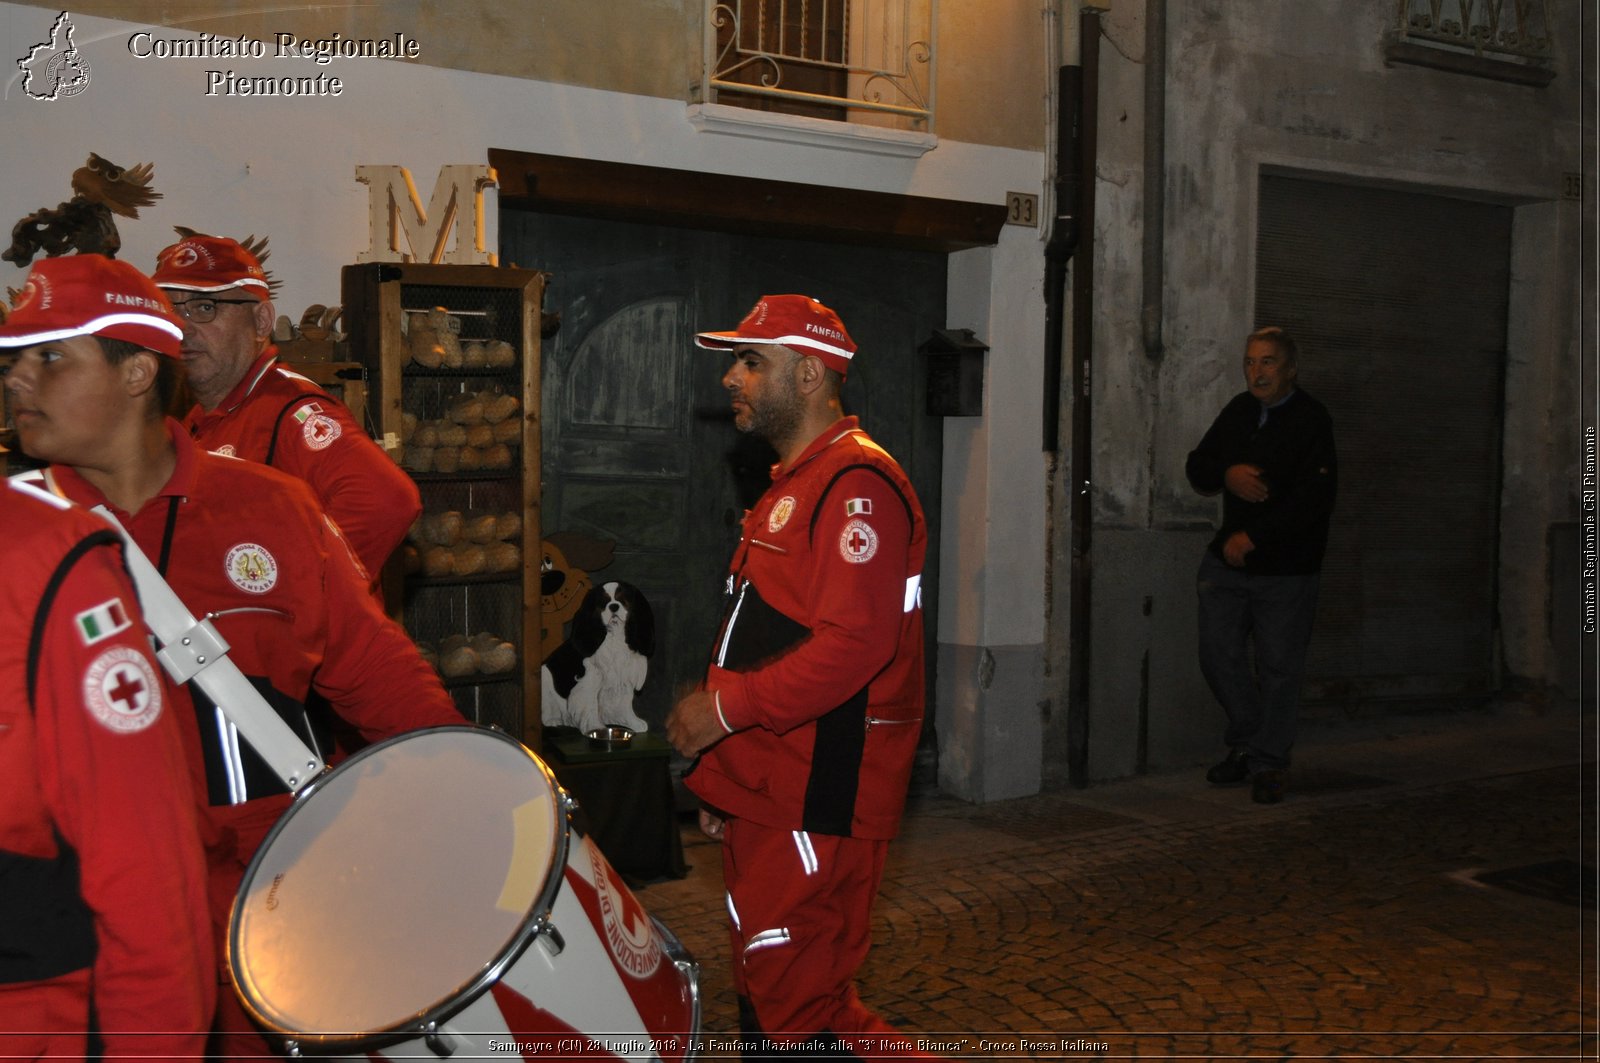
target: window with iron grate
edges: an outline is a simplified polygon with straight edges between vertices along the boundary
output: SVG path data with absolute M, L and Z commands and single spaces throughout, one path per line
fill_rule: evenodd
M 757 110 L 844 121 L 848 114 L 843 103 L 740 90 L 741 85 L 842 100 L 848 92 L 848 72 L 845 66 L 846 27 L 844 3 L 798 3 L 787 0 L 735 0 L 715 6 L 722 17 L 716 21 L 716 54 L 725 60 L 719 65 L 717 102 Z

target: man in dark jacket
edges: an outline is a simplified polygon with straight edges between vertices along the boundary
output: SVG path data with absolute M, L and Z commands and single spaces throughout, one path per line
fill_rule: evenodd
M 1198 575 L 1200 666 L 1209 686 L 1227 714 L 1228 757 L 1206 773 L 1213 785 L 1232 785 L 1251 779 L 1253 800 L 1272 804 L 1282 800 L 1295 732 L 1298 701 L 1337 483 L 1336 457 L 1331 420 L 1324 406 L 1297 386 L 1296 344 L 1281 328 L 1266 327 L 1249 334 L 1243 364 L 1247 389 L 1227 404 L 1188 459 L 1186 469 L 1191 486 L 1203 494 L 1223 493 L 1223 521 L 1203 558 Z

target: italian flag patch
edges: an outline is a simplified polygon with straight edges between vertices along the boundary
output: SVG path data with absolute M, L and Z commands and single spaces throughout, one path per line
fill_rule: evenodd
M 870 515 L 872 511 L 872 504 L 869 498 L 855 498 L 847 501 L 845 505 L 847 517 L 862 515 Z
M 82 641 L 86 645 L 91 645 L 117 634 L 130 626 L 131 621 L 120 599 L 113 598 L 75 616 L 75 623 Z
M 304 405 L 300 407 L 293 412 L 293 416 L 297 422 L 303 424 L 312 416 L 322 412 L 319 404 L 312 402 Z

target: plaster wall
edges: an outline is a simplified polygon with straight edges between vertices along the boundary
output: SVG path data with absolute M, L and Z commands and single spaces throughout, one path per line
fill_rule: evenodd
M 1043 373 L 1043 251 L 1036 228 L 1006 226 L 997 246 L 949 256 L 947 305 L 952 327 L 968 327 L 989 345 L 982 418 L 946 418 L 944 440 L 945 493 L 942 502 L 942 544 L 935 728 L 940 737 L 939 782 L 944 791 L 980 802 L 1038 792 L 1042 770 L 1042 700 L 1046 566 L 1042 410 L 1038 385 Z M 1003 283 L 986 284 L 984 277 L 1005 278 Z
M 1093 632 L 1091 774 L 1099 779 L 1166 764 L 1196 763 L 1214 754 L 1218 733 L 1193 729 L 1195 704 L 1211 704 L 1195 666 L 1193 633 L 1163 619 L 1193 614 L 1193 570 L 1218 503 L 1192 493 L 1183 475 L 1184 458 L 1226 400 L 1240 389 L 1238 358 L 1242 338 L 1252 327 L 1256 190 L 1263 169 L 1495 200 L 1515 206 L 1512 307 L 1508 344 L 1500 595 L 1504 659 L 1511 674 L 1554 680 L 1549 627 L 1549 525 L 1576 516 L 1577 417 L 1560 385 L 1578 370 L 1580 296 L 1577 263 L 1581 205 L 1559 200 L 1562 172 L 1583 170 L 1580 92 L 1595 93 L 1579 62 L 1577 0 L 1554 1 L 1557 80 L 1542 90 L 1384 62 L 1381 45 L 1395 8 L 1385 0 L 1339 5 L 1285 5 L 1269 0 L 1187 0 L 1168 5 L 1164 344 L 1156 357 L 1145 355 L 1139 333 L 1143 183 L 1142 32 L 1102 52 L 1094 398 L 1095 537 L 1092 596 L 1095 620 L 1112 626 Z M 1132 27 L 1145 5 L 1117 3 L 1120 24 Z

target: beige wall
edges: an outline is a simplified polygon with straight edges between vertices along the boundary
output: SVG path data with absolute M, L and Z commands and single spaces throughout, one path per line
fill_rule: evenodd
M 380 38 L 403 32 L 422 43 L 419 63 L 450 69 L 565 84 L 658 98 L 687 100 L 700 71 L 702 0 L 538 0 L 532 3 L 501 0 L 392 0 L 382 3 L 328 3 L 258 13 L 233 11 L 237 5 L 219 0 L 84 0 L 71 6 L 72 12 L 225 37 L 243 36 L 270 42 L 279 31 L 314 40 L 338 33 L 348 38 Z M 944 0 L 938 28 L 937 136 L 968 143 L 1038 151 L 1045 145 L 1045 25 L 1040 4 L 1026 0 Z M 23 0 L 26 5 L 60 10 L 60 4 Z

